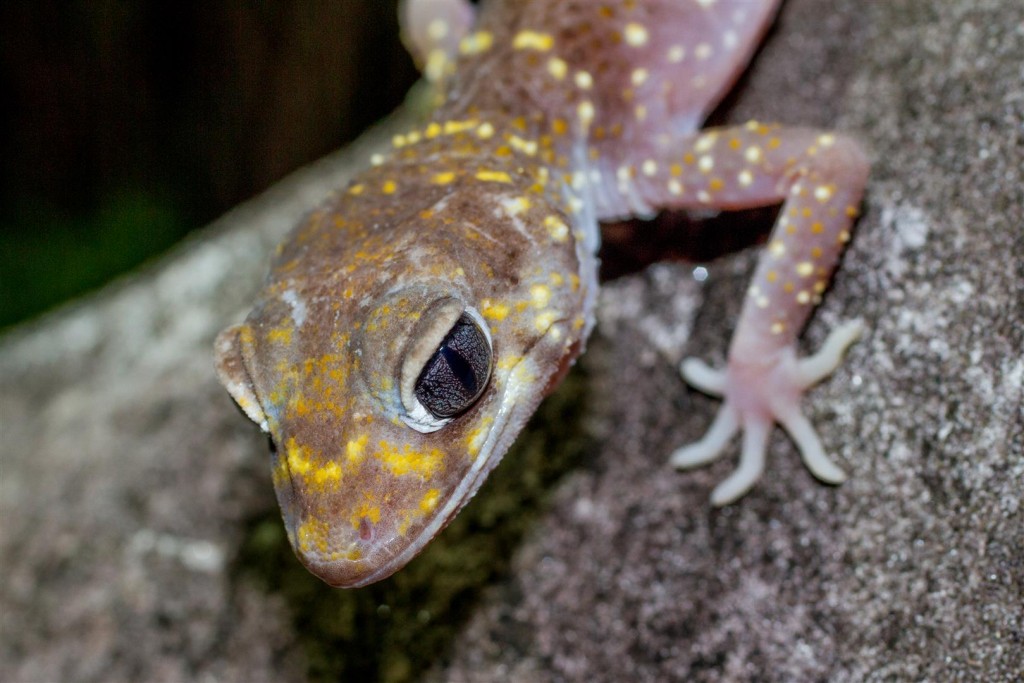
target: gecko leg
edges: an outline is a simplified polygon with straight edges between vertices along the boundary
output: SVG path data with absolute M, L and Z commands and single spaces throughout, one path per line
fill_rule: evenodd
M 476 14 L 474 7 L 468 0 L 402 0 L 399 11 L 402 39 L 421 71 L 431 83 L 440 84 L 453 66 L 460 42 L 468 33 L 475 22 Z
M 846 348 L 860 335 L 863 326 L 855 321 L 838 327 L 818 353 L 800 360 L 797 351 L 798 335 L 823 294 L 847 242 L 867 178 L 867 162 L 857 143 L 839 134 L 749 122 L 744 126 L 706 130 L 679 138 L 657 150 L 647 149 L 647 157 L 633 157 L 614 171 L 622 203 L 649 209 L 706 207 L 734 209 L 782 203 L 781 211 L 748 289 L 724 369 L 716 370 L 691 358 L 682 365 L 683 377 L 696 388 L 724 400 L 720 411 L 704 438 L 673 453 L 671 464 L 686 469 L 718 458 L 738 431 L 743 433 L 739 468 L 712 493 L 716 506 L 732 502 L 748 491 L 764 471 L 768 437 L 777 423 L 791 435 L 810 471 L 824 482 L 839 483 L 846 475 L 829 460 L 810 421 L 802 413 L 800 402 L 805 391 L 837 367 Z

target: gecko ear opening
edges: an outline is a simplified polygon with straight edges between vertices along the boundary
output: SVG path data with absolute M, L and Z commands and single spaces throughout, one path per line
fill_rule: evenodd
M 217 335 L 214 344 L 216 373 L 220 381 L 246 416 L 258 425 L 265 432 L 269 432 L 268 420 L 256 396 L 254 385 L 246 367 L 245 356 L 251 344 L 251 329 L 245 323 L 228 327 Z
M 486 323 L 476 310 L 454 299 L 444 299 L 431 306 L 423 317 L 424 322 L 413 334 L 403 359 L 400 376 L 400 393 L 406 412 L 401 418 L 410 427 L 422 433 L 435 432 L 472 407 L 484 393 L 490 377 L 493 357 L 491 336 Z

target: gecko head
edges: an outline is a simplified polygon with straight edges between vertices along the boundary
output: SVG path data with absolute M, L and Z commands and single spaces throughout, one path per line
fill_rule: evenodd
M 397 219 L 387 230 L 352 231 L 321 272 L 283 274 L 293 255 L 281 253 L 270 285 L 246 322 L 223 331 L 216 342 L 218 375 L 243 411 L 271 435 L 273 479 L 291 545 L 305 566 L 331 586 L 363 586 L 391 575 L 415 556 L 473 496 L 548 391 L 555 387 L 579 352 L 585 331 L 586 283 L 580 282 L 577 256 L 571 248 L 542 254 L 516 239 L 493 243 L 500 231 L 471 220 L 473 212 L 461 211 L 466 229 L 424 230 L 422 211 L 413 230 Z

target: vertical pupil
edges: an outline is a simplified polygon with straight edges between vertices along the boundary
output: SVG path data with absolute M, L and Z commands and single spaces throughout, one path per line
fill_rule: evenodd
M 490 373 L 491 351 L 486 338 L 474 320 L 464 313 L 448 333 L 437 350 L 422 370 L 415 387 L 415 395 L 422 405 L 436 417 L 452 417 L 466 410 L 477 400 L 484 389 Z
M 468 360 L 457 350 L 447 345 L 443 345 L 439 351 L 454 376 L 462 386 L 465 392 L 469 395 L 474 395 L 477 391 L 478 383 L 476 373 Z

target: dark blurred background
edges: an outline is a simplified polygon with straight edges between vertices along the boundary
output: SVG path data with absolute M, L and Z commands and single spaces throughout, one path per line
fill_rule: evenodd
M 271 3 L 180 0 L 174 3 L 101 0 L 58 2 L 11 1 L 0 3 L 0 329 L 100 285 L 158 253 L 297 168 L 341 146 L 398 105 L 417 75 L 399 40 L 395 0 L 283 0 Z

